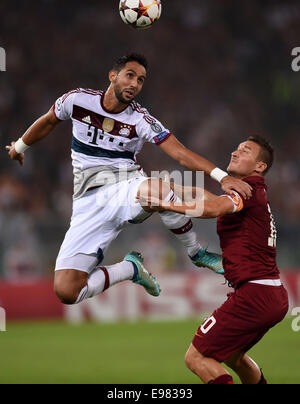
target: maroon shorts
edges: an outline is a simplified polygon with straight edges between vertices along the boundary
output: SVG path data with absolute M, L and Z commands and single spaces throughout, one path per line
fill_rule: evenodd
M 219 309 L 213 312 L 213 314 L 204 321 L 197 331 L 192 343 L 197 350 L 204 356 L 213 358 L 222 363 L 234 353 L 239 351 L 246 352 L 258 342 L 270 328 L 274 326 L 284 318 L 288 310 L 288 296 L 286 290 L 283 286 L 272 286 L 250 283 L 246 283 L 232 293 L 228 294 L 228 298 Z

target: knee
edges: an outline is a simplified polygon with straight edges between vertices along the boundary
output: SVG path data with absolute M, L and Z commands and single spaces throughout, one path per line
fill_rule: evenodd
M 64 304 L 69 305 L 71 305 L 75 303 L 78 297 L 78 293 L 77 293 L 69 288 L 63 287 L 59 285 L 55 284 L 54 287 L 54 291 L 59 300 Z
M 74 270 L 61 270 L 55 272 L 54 285 L 54 291 L 59 300 L 64 304 L 70 305 L 76 303 L 78 297 L 81 290 L 87 283 L 87 273 L 82 272 Z

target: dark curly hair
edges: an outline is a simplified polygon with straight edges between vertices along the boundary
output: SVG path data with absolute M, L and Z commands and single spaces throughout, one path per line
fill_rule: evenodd
M 121 57 L 117 60 L 116 61 L 113 66 L 113 70 L 120 72 L 125 66 L 128 62 L 133 62 L 133 61 L 138 63 L 144 67 L 147 71 L 148 65 L 148 63 L 146 57 L 141 54 L 136 53 L 132 53 Z

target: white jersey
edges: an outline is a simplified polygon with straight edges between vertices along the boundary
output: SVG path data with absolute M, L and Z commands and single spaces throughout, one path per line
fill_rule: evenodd
M 151 142 L 159 145 L 170 136 L 170 132 L 158 121 L 136 102 L 131 102 L 125 110 L 120 113 L 113 113 L 106 110 L 103 104 L 103 100 L 105 92 L 86 89 L 76 89 L 60 97 L 54 104 L 53 109 L 56 116 L 59 120 L 64 120 L 71 119 L 73 124 L 72 137 L 72 162 L 74 169 L 84 170 L 96 167 L 104 166 L 118 168 L 129 168 L 136 165 L 136 156 L 140 151 L 145 142 Z

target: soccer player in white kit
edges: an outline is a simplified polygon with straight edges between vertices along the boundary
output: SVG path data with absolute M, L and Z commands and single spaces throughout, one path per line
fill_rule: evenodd
M 251 195 L 251 187 L 242 181 L 229 176 L 207 160 L 184 147 L 170 131 L 133 100 L 141 91 L 147 75 L 147 60 L 142 56 L 135 53 L 119 58 L 109 73 L 110 86 L 107 91 L 98 91 L 87 89 L 76 89 L 60 97 L 49 111 L 35 122 L 18 141 L 6 147 L 11 159 L 24 163 L 24 151 L 33 144 L 45 137 L 62 121 L 71 119 L 73 124 L 72 149 L 72 160 L 74 175 L 73 209 L 70 227 L 61 246 L 56 262 L 54 288 L 57 296 L 64 304 L 73 304 L 97 295 L 116 283 L 126 280 L 130 280 L 143 286 L 150 295 L 157 296 L 161 293 L 156 279 L 144 267 L 141 255 L 135 252 L 128 253 L 122 262 L 109 266 L 100 266 L 103 258 L 110 244 L 129 223 L 139 223 L 147 219 L 152 213 L 148 206 L 143 207 L 136 198 L 138 194 L 142 197 L 151 191 L 165 200 L 174 202 L 177 197 L 162 180 L 147 178 L 134 159 L 146 142 L 154 143 L 181 164 L 191 170 L 203 171 L 220 182 L 225 193 L 234 190 L 246 197 Z M 190 217 L 164 211 L 161 216 L 163 222 L 185 246 L 193 263 L 200 267 L 206 266 L 218 273 L 223 273 L 221 256 L 206 251 L 198 242 Z

